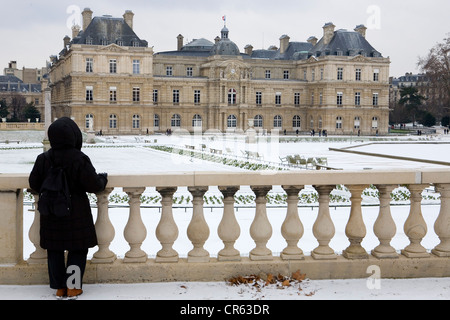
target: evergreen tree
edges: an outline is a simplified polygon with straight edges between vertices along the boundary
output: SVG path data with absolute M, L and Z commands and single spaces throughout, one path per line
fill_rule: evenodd
M 1 100 L 0 103 L 0 118 L 6 118 L 9 114 L 8 108 L 5 101 L 3 100 Z

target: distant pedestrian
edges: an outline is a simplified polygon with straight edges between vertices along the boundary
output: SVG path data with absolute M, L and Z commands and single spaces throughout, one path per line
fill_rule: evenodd
M 29 178 L 30 187 L 36 192 L 40 192 L 44 180 L 51 166 L 64 168 L 71 196 L 70 215 L 61 217 L 52 214 L 48 215 L 41 214 L 40 229 L 40 244 L 43 249 L 47 249 L 50 287 L 57 290 L 56 294 L 57 298 L 68 297 L 76 297 L 83 293 L 82 288 L 82 281 L 86 265 L 88 249 L 97 246 L 97 238 L 89 201 L 86 193 L 98 193 L 105 189 L 107 182 L 107 174 L 97 174 L 89 158 L 81 151 L 82 143 L 82 134 L 76 123 L 68 118 L 61 118 L 53 123 L 49 128 L 48 133 L 51 149 L 46 153 L 38 156 Z M 70 285 L 68 279 L 73 279 L 72 274 L 79 277 L 74 286 Z M 65 251 L 68 251 L 67 267 L 65 263 Z

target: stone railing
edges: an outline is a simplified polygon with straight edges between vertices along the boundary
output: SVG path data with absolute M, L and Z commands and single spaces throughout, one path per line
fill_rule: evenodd
M 248 275 L 261 273 L 286 274 L 300 270 L 312 279 L 365 278 L 371 275 L 367 273 L 371 266 L 379 266 L 382 277 L 393 278 L 450 277 L 450 170 L 433 171 L 295 172 L 286 172 L 270 174 L 252 173 L 189 173 L 110 176 L 107 190 L 97 195 L 98 207 L 96 225 L 99 244 L 88 265 L 85 279 L 87 283 L 115 282 L 122 283 L 157 281 L 220 281 L 238 275 Z M 23 190 L 28 188 L 28 176 L 0 174 L 0 284 L 47 284 L 46 253 L 39 245 L 39 213 L 35 215 L 26 240 L 23 235 Z M 235 244 L 243 231 L 236 216 L 234 196 L 241 186 L 250 186 L 256 197 L 253 220 L 249 232 L 255 246 L 247 256 L 236 249 Z M 337 185 L 344 185 L 351 191 L 351 207 L 348 221 L 344 231 L 348 240 L 348 248 L 331 248 L 330 243 L 336 232 L 329 204 L 330 193 Z M 155 234 L 161 248 L 158 252 L 145 252 L 141 246 L 148 236 L 146 226 L 142 220 L 140 197 L 147 187 L 155 187 L 161 196 L 162 208 Z M 129 247 L 128 252 L 113 252 L 110 247 L 116 231 L 109 217 L 109 207 L 108 196 L 115 188 L 119 188 L 129 195 L 129 217 L 123 232 Z M 204 247 L 212 231 L 205 220 L 203 196 L 210 186 L 218 186 L 224 197 L 223 214 L 217 233 L 223 244 L 223 249 L 218 252 L 210 253 Z M 312 229 L 317 245 L 310 255 L 303 252 L 301 244 L 305 231 L 298 208 L 298 194 L 306 186 L 314 186 L 319 195 L 318 213 Z M 186 232 L 193 248 L 188 252 L 177 252 L 174 247 L 180 232 L 173 215 L 173 197 L 178 187 L 187 187 L 192 196 L 192 218 Z M 390 242 L 397 233 L 397 227 L 392 217 L 390 192 L 400 185 L 407 186 L 411 193 L 409 216 L 402 228 L 410 243 L 403 248 L 394 248 Z M 370 185 L 376 186 L 380 194 L 379 216 L 372 228 L 380 243 L 375 248 L 364 248 L 361 244 L 367 233 L 361 206 L 362 191 Z M 267 215 L 266 195 L 275 186 L 282 186 L 288 195 L 285 219 L 280 230 L 274 229 Z M 426 224 L 421 212 L 422 190 L 433 184 L 441 195 L 440 211 L 433 227 Z M 267 244 L 274 233 L 281 233 L 287 245 L 280 255 L 275 255 Z M 420 242 L 430 230 L 434 230 L 440 240 L 431 251 L 424 248 Z M 23 258 L 23 241 L 31 241 L 36 249 L 27 260 Z
M 0 130 L 9 130 L 13 131 L 18 130 L 35 130 L 42 131 L 46 128 L 44 123 L 34 122 L 16 123 L 18 122 L 0 122 Z

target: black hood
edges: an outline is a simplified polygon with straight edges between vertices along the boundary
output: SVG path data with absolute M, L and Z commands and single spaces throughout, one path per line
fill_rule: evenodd
M 66 117 L 64 117 L 59 119 L 52 123 L 48 130 L 48 135 L 50 143 L 52 148 L 56 150 L 61 149 L 66 149 L 75 148 L 81 151 L 82 143 L 82 134 L 78 126 L 74 121 Z

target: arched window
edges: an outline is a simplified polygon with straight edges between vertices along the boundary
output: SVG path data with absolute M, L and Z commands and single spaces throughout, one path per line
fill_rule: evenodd
M 236 97 L 237 93 L 235 89 L 230 89 L 228 92 L 228 104 L 235 105 L 236 103 Z
M 361 118 L 357 116 L 356 118 L 355 116 L 354 123 L 354 129 L 360 129 L 361 125 Z
M 192 126 L 195 127 L 202 127 L 202 117 L 200 115 L 196 114 L 193 118 L 192 122 Z
M 117 129 L 117 116 L 115 114 L 111 114 L 109 118 L 109 128 L 112 129 Z
M 139 129 L 140 127 L 140 116 L 138 115 L 133 115 L 132 120 L 132 128 L 135 129 Z
M 263 117 L 260 115 L 256 115 L 254 119 L 254 127 L 257 128 L 262 128 L 263 126 Z
M 296 115 L 295 117 L 294 115 L 293 122 L 293 128 L 301 128 L 301 120 L 300 116 Z
M 181 127 L 181 116 L 179 114 L 175 114 L 172 116 L 171 123 L 171 127 Z
M 227 127 L 230 128 L 236 128 L 237 126 L 237 117 L 234 115 L 230 115 L 227 120 Z
M 378 119 L 377 117 L 373 117 L 372 120 L 372 129 L 378 129 Z
M 282 128 L 282 117 L 279 115 L 278 115 L 274 117 L 274 128 Z
M 323 128 L 323 124 L 322 117 L 319 116 L 319 121 L 318 119 L 319 125 L 319 129 L 322 129 Z
M 94 116 L 91 114 L 87 114 L 85 117 L 85 127 L 86 129 L 90 129 L 92 124 L 92 128 L 93 128 L 94 122 Z

